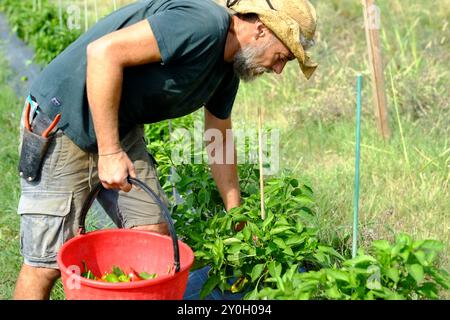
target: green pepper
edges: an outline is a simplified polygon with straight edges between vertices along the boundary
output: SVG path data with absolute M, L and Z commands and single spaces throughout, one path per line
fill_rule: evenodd
M 150 274 L 144 271 L 139 274 L 139 277 L 145 280 L 152 279 L 153 279 L 157 277 L 157 274 L 156 273 Z
M 84 272 L 80 275 L 83 277 L 88 279 L 92 279 L 95 280 L 95 277 L 91 270 L 88 270 L 86 262 L 83 260 L 82 262 L 84 270 Z
M 232 293 L 236 293 L 241 291 L 244 287 L 248 280 L 245 276 L 242 276 L 236 280 L 231 287 L 230 290 Z
M 120 282 L 130 282 L 130 279 L 127 275 L 123 274 L 119 276 L 118 279 Z
M 119 282 L 118 276 L 114 274 L 115 273 L 105 274 L 105 279 L 106 281 L 111 283 L 115 283 Z
M 87 272 L 83 275 L 82 276 L 88 279 L 93 279 L 94 281 L 96 277 L 94 275 L 91 270 L 87 270 L 89 271 Z

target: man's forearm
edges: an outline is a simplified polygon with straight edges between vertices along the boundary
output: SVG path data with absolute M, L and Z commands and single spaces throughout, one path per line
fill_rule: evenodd
M 216 117 L 205 108 L 205 133 L 211 129 L 220 131 L 221 139 L 211 132 L 211 136 L 214 136 L 214 139 L 220 139 L 221 144 L 215 145 L 210 151 L 221 156 L 222 159 L 215 159 L 218 163 L 213 163 L 210 165 L 213 177 L 215 181 L 227 211 L 240 205 L 240 192 L 238 175 L 237 170 L 237 157 L 233 139 L 231 132 L 232 125 L 230 116 L 228 119 L 223 120 Z M 233 161 L 231 164 L 227 164 L 227 159 L 232 156 L 226 153 L 230 150 L 233 154 Z M 212 157 L 212 153 L 208 152 L 208 156 Z M 207 149 L 209 144 L 207 143 Z
M 210 165 L 213 177 L 219 190 L 225 206 L 225 209 L 228 211 L 232 208 L 240 206 L 240 195 L 239 180 L 237 170 L 237 159 L 236 152 L 234 144 L 232 140 L 228 142 L 226 138 L 225 138 L 222 145 L 223 150 L 223 164 L 212 164 Z M 233 150 L 233 163 L 229 164 L 226 163 L 227 156 L 226 152 L 229 150 Z
M 240 205 L 240 194 L 239 181 L 237 172 L 237 168 L 236 164 L 211 164 L 210 167 L 211 167 L 212 175 L 216 183 L 224 203 L 225 207 L 227 211 L 231 209 Z

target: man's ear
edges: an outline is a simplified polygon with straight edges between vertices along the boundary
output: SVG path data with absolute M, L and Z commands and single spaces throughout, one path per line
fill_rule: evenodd
M 268 32 L 267 28 L 260 20 L 256 20 L 255 23 L 255 33 L 254 35 L 255 39 L 261 38 L 266 36 Z

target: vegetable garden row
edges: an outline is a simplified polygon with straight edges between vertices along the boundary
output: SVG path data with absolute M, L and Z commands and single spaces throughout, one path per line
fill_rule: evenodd
M 223 209 L 223 204 L 212 178 L 207 164 L 192 164 L 174 165 L 171 160 L 171 143 L 167 121 L 146 126 L 145 130 L 149 143 L 149 149 L 157 160 L 161 184 L 175 204 L 171 189 L 175 186 L 183 201 L 173 208 L 172 214 L 179 237 L 194 250 L 196 259 L 195 268 L 210 265 L 209 277 L 200 294 L 203 298 L 215 288 L 246 293 L 243 299 L 438 299 L 442 290 L 450 290 L 450 276 L 446 271 L 437 267 L 438 254 L 443 248 L 443 244 L 433 240 L 423 240 L 415 241 L 405 234 L 399 234 L 393 244 L 383 240 L 374 241 L 369 248 L 359 250 L 356 258 L 350 259 L 348 251 L 340 252 L 328 244 L 321 242 L 317 232 L 321 225 L 312 225 L 314 195 L 311 186 L 294 178 L 289 171 L 265 181 L 265 200 L 267 215 L 264 221 L 260 217 L 259 174 L 257 166 L 248 164 L 238 165 L 243 204 L 227 213 Z M 40 12 L 32 11 L 32 0 L 3 0 L 0 4 L 0 11 L 5 12 L 14 31 L 35 49 L 37 62 L 47 63 L 82 33 L 59 27 L 58 9 L 44 1 Z M 189 116 L 172 121 L 173 126 L 191 129 L 196 116 Z M 244 221 L 247 225 L 240 231 L 236 231 L 234 227 Z M 170 170 L 175 167 L 175 173 Z

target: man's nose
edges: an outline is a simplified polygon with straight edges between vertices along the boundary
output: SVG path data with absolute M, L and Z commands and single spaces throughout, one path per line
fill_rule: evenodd
M 283 70 L 286 64 L 286 62 L 280 62 L 276 64 L 272 67 L 272 69 L 273 71 L 278 74 L 282 74 L 281 73 Z

